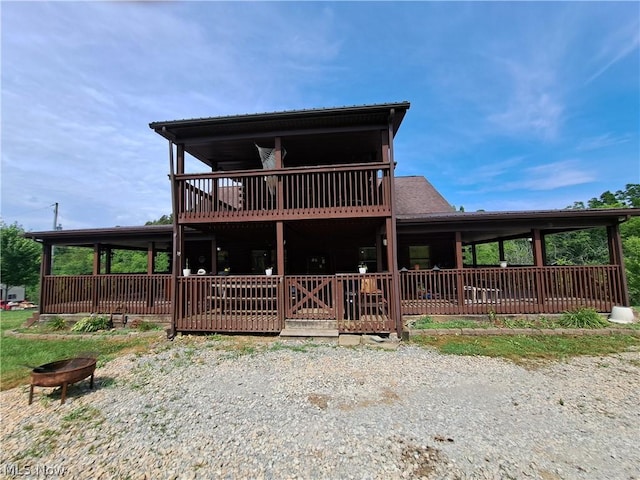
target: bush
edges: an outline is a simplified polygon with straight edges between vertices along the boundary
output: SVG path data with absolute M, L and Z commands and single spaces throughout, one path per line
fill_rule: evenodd
M 418 329 L 423 329 L 428 328 L 433 324 L 433 320 L 432 317 L 428 316 L 422 316 L 417 320 L 413 326 L 413 328 Z
M 76 332 L 94 332 L 99 330 L 103 330 L 111 328 L 111 323 L 108 317 L 104 316 L 94 316 L 83 318 L 77 322 L 71 329 L 71 331 Z
M 137 329 L 140 331 L 144 331 L 159 330 L 161 327 L 158 325 L 151 322 L 146 321 L 142 321 L 138 324 Z
M 602 328 L 608 325 L 608 323 L 594 308 L 581 308 L 570 312 L 565 312 L 560 319 L 560 326 L 567 328 Z
M 52 330 L 56 331 L 63 330 L 66 328 L 66 323 L 63 317 L 55 316 L 47 322 L 48 327 Z

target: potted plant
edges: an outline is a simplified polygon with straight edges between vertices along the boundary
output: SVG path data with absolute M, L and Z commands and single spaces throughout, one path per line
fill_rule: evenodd
M 265 273 L 267 276 L 271 276 L 273 273 L 273 267 L 271 266 L 269 266 L 265 268 Z
M 362 262 L 358 266 L 358 270 L 360 274 L 368 273 L 367 272 L 368 268 L 366 264 Z
M 189 263 L 187 259 L 186 264 L 186 268 L 183 269 L 183 276 L 190 276 L 191 272 L 191 271 L 189 267 Z

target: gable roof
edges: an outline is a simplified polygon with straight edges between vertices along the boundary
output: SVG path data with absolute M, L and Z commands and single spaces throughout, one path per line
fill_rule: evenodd
M 454 212 L 454 208 L 447 201 L 428 181 L 424 176 L 409 176 L 405 177 L 395 177 L 396 215 L 412 215 Z

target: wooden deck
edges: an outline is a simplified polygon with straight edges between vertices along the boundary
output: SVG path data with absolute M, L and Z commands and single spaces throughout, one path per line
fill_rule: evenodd
M 391 314 L 392 288 L 391 273 L 359 274 L 272 276 L 255 275 L 178 277 L 175 315 L 177 331 L 240 332 L 278 333 L 283 329 L 287 320 L 336 320 L 340 333 L 394 332 L 396 323 Z M 620 267 L 606 266 L 524 267 L 411 271 L 400 273 L 401 310 L 403 315 L 553 314 L 588 306 L 600 312 L 608 312 L 623 299 Z M 99 275 L 95 276 L 45 276 L 41 313 L 110 313 L 124 307 L 129 314 L 171 314 L 172 277 L 168 275 Z

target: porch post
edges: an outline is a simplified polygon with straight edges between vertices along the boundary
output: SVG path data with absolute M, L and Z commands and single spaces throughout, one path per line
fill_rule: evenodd
M 472 263 L 473 267 L 477 267 L 477 252 L 476 245 L 475 243 L 471 245 L 472 261 Z
M 460 269 L 464 268 L 463 250 L 462 243 L 462 235 L 460 231 L 455 231 L 455 268 Z M 475 265 L 475 260 L 474 263 Z
M 156 252 L 155 247 L 155 242 L 150 242 L 148 243 L 147 254 L 147 273 L 148 275 L 152 275 L 154 273 L 155 269 L 155 256 Z
M 276 221 L 276 248 L 277 266 L 276 273 L 279 275 L 285 275 L 285 270 L 284 247 L 284 223 L 281 221 Z
M 279 290 L 280 294 L 277 297 L 277 313 L 281 331 L 285 326 L 285 314 L 286 304 L 285 299 L 287 298 L 288 292 L 284 291 L 286 287 L 286 282 L 284 281 L 285 273 L 284 244 L 284 225 L 282 221 L 276 221 L 276 258 L 277 264 L 276 271 L 277 275 L 281 277 L 281 281 Z M 282 188 L 278 188 L 279 193 Z
M 97 242 L 95 245 L 94 243 L 93 265 L 93 269 L 92 273 L 94 276 L 100 274 L 101 267 L 100 263 L 101 245 Z
M 462 233 L 459 231 L 455 231 L 455 269 L 459 271 L 456 276 L 456 283 L 458 307 L 461 308 L 465 305 L 464 298 L 464 287 L 463 270 L 464 266 L 462 242 Z M 474 257 L 474 267 L 476 262 Z M 474 246 L 474 254 L 475 252 L 475 244 Z
M 609 248 L 610 263 L 617 266 L 619 284 L 621 288 L 621 301 L 624 306 L 630 306 L 630 299 L 627 280 L 624 265 L 621 237 L 618 223 L 614 225 L 607 227 L 608 244 Z
M 276 207 L 278 211 L 284 210 L 284 201 L 283 178 L 280 174 L 277 177 L 277 203 Z M 279 137 L 275 137 L 275 169 L 279 170 L 283 168 L 282 148 L 281 143 L 281 137 L 277 136 Z M 279 270 L 278 269 L 278 274 L 281 274 Z
M 105 274 L 110 274 L 111 272 L 112 254 L 112 250 L 109 246 L 104 249 L 105 253 Z
M 546 279 L 543 269 L 545 262 L 545 257 L 542 242 L 542 236 L 539 229 L 532 229 L 533 249 L 533 255 L 534 265 L 536 268 L 534 276 L 538 308 L 540 313 L 545 313 L 545 287 L 544 283 Z
M 506 260 L 505 255 L 504 246 L 504 242 L 503 240 L 499 240 L 498 244 L 499 252 L 499 261 L 503 261 Z
M 542 240 L 542 235 L 539 229 L 532 230 L 533 246 L 533 254 L 534 266 L 538 267 L 542 267 L 546 264 Z
M 100 261 L 101 245 L 98 243 L 94 244 L 93 269 L 93 274 L 92 278 L 93 282 L 92 295 L 92 303 L 93 311 L 96 312 L 98 311 L 99 302 L 98 281 L 98 275 L 100 275 L 100 268 L 101 270 Z
M 217 260 L 217 239 L 214 234 L 214 236 L 211 242 L 211 271 L 213 275 L 216 275 L 218 271 Z
M 50 244 L 43 243 L 42 248 L 42 254 L 40 274 L 39 305 L 39 313 L 46 313 L 46 301 L 47 297 L 45 293 L 45 276 L 51 275 L 52 267 L 52 245 Z
M 401 338 L 403 333 L 403 322 L 400 297 L 401 293 L 398 268 L 397 253 L 396 207 L 395 204 L 395 167 L 393 143 L 393 125 L 395 114 L 395 110 L 391 109 L 388 121 L 388 127 L 386 131 L 382 131 L 382 160 L 390 165 L 389 169 L 388 182 L 389 188 L 388 192 L 390 205 L 391 215 L 386 218 L 387 252 L 387 263 L 392 276 L 392 295 L 390 308 L 395 322 L 397 335 Z

